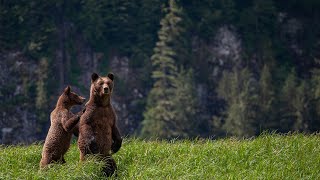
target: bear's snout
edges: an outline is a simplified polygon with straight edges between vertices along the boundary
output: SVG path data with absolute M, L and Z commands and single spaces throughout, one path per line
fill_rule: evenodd
M 108 94 L 109 92 L 109 87 L 104 87 L 103 89 L 105 94 Z
M 81 96 L 79 96 L 79 101 L 78 99 L 79 102 L 78 103 L 79 105 L 85 103 L 83 102 L 87 99 Z
M 83 104 L 85 102 L 86 98 L 80 96 L 79 99 L 80 99 L 80 103 Z

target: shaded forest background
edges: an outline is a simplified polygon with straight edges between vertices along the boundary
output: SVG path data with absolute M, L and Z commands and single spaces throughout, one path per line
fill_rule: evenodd
M 0 144 L 27 143 L 44 139 L 50 124 L 49 115 L 65 85 L 71 85 L 74 91 L 89 99 L 90 73 L 97 72 L 104 76 L 111 71 L 116 75 L 113 103 L 118 115 L 118 123 L 123 135 L 167 138 L 210 137 L 214 138 L 228 136 L 249 137 L 257 135 L 266 130 L 281 132 L 297 131 L 310 133 L 319 130 L 320 124 L 320 1 L 316 0 L 180 0 L 173 1 L 153 0 L 130 1 L 126 0 L 49 0 L 45 1 L 25 0 L 0 0 L 0 7 Z M 77 111 L 80 107 L 72 109 Z

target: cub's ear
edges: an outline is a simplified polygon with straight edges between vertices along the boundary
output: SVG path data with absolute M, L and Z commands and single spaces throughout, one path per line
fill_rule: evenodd
M 94 72 L 91 76 L 91 82 L 95 82 L 99 77 L 99 75 L 95 73 Z
M 66 94 L 70 94 L 71 89 L 70 86 L 67 86 L 64 90 L 64 91 Z
M 108 76 L 113 82 L 114 78 L 114 74 L 112 73 L 108 73 L 107 77 Z

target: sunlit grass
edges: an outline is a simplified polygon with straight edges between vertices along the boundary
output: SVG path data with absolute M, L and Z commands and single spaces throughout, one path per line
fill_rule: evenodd
M 320 179 L 320 135 L 304 135 L 300 134 L 288 135 L 274 135 L 263 135 L 254 139 L 245 139 L 241 140 L 233 138 L 214 140 L 200 140 L 154 141 L 150 141 L 135 139 L 125 139 L 123 146 L 119 152 L 113 156 L 118 165 L 118 175 L 117 179 Z M 88 161 L 84 163 L 79 163 L 79 153 L 75 143 L 72 145 L 70 150 L 66 156 L 67 163 L 62 165 L 53 165 L 49 170 L 43 171 L 39 171 L 39 163 L 41 156 L 42 145 L 35 144 L 30 146 L 12 146 L 0 148 L 0 179 L 100 179 L 104 177 L 100 170 L 103 165 L 92 158 Z

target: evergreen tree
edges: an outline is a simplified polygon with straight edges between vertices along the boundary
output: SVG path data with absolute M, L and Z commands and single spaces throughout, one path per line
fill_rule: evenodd
M 196 116 L 198 111 L 199 105 L 198 107 L 197 99 L 196 86 L 193 77 L 193 70 L 186 71 L 181 69 L 179 73 L 175 82 L 175 95 L 173 100 L 174 108 L 174 128 L 175 128 L 173 136 L 177 136 L 185 138 L 191 136 L 198 135 L 199 132 L 197 132 L 200 123 Z
M 223 97 L 226 102 L 227 106 L 225 113 L 226 117 L 223 127 L 225 129 L 226 133 L 240 137 L 248 137 L 252 136 L 256 134 L 257 114 L 258 94 L 257 90 L 258 84 L 250 72 L 248 68 L 244 68 L 240 71 L 236 67 L 233 72 L 224 72 L 221 80 L 219 83 L 217 92 L 219 96 Z
M 312 71 L 311 84 L 311 89 L 312 105 L 311 103 L 312 111 L 312 115 L 314 115 L 310 119 L 312 125 L 310 128 L 311 131 L 314 131 L 319 130 L 320 126 L 320 71 L 319 69 L 315 69 Z
M 276 8 L 273 1 L 267 0 L 269 1 L 261 0 L 252 0 L 252 6 L 243 9 L 240 14 L 238 24 L 240 31 L 243 36 L 244 40 L 244 44 L 246 47 L 246 49 L 250 54 L 253 53 L 257 54 L 260 58 L 259 60 L 262 61 L 266 58 L 269 58 L 272 44 L 271 38 L 274 36 L 276 27 L 276 21 L 277 13 Z
M 292 101 L 291 103 L 295 110 L 295 114 L 296 118 L 294 123 L 293 126 L 293 130 L 297 131 L 301 131 L 308 132 L 309 127 L 310 123 L 309 123 L 311 116 L 310 118 L 310 113 L 311 107 L 310 109 L 311 104 L 311 100 L 310 96 L 311 94 L 309 84 L 307 80 L 303 80 L 300 84 L 296 89 L 296 92 L 295 97 Z
M 95 47 L 103 41 L 105 41 L 103 34 L 106 28 L 107 28 L 105 24 L 106 18 L 109 14 L 106 11 L 105 7 L 106 1 L 84 0 L 85 1 L 81 1 L 81 7 L 79 15 L 75 17 L 75 21 L 77 24 L 79 31 L 83 33 L 82 34 L 85 40 L 89 42 L 93 47 Z
M 273 107 L 275 99 L 274 94 L 275 96 L 274 90 L 275 92 L 274 87 L 272 81 L 272 76 L 269 68 L 268 65 L 264 65 L 264 66 L 261 72 L 259 83 L 259 113 L 260 119 L 259 117 L 260 122 L 259 127 L 260 125 L 261 130 L 271 129 L 276 127 L 274 116 L 275 111 L 274 111 Z
M 35 103 L 40 123 L 43 123 L 47 121 L 47 114 L 44 112 L 46 111 L 48 107 L 47 96 L 47 86 L 46 82 L 48 78 L 48 62 L 46 58 L 42 58 L 40 61 L 39 66 L 37 71 L 38 77 L 38 79 L 36 83 L 36 90 L 37 94 L 36 99 L 36 103 Z
M 177 62 L 182 62 L 185 54 L 183 48 L 184 44 L 183 35 L 186 31 L 182 25 L 183 23 L 183 12 L 181 8 L 179 8 L 174 0 L 169 0 L 169 13 L 160 21 L 161 27 L 158 33 L 159 40 L 156 44 L 154 51 L 154 54 L 151 58 L 152 64 L 154 69 L 152 73 L 152 77 L 155 81 L 151 90 L 148 96 L 146 110 L 144 114 L 144 120 L 142 123 L 143 127 L 141 133 L 144 136 L 157 136 L 161 138 L 168 138 L 176 136 L 176 124 L 175 120 L 176 110 L 174 99 L 176 95 L 175 90 L 176 89 L 178 73 Z
M 311 88 L 309 84 L 308 80 L 300 80 L 296 77 L 296 73 L 293 69 L 292 71 L 288 76 L 285 82 L 284 86 L 282 90 L 282 107 L 281 111 L 282 117 L 282 126 L 286 127 L 285 131 L 293 130 L 294 131 L 308 131 L 310 127 L 311 109 L 312 97 Z
M 286 79 L 282 88 L 280 98 L 281 104 L 280 106 L 281 108 L 279 112 L 280 118 L 280 126 L 279 124 L 280 131 L 287 132 L 291 130 L 291 127 L 294 122 L 295 116 L 295 112 L 294 108 L 290 102 L 291 101 L 295 98 L 297 83 L 297 79 L 295 70 L 293 69 L 288 75 Z

